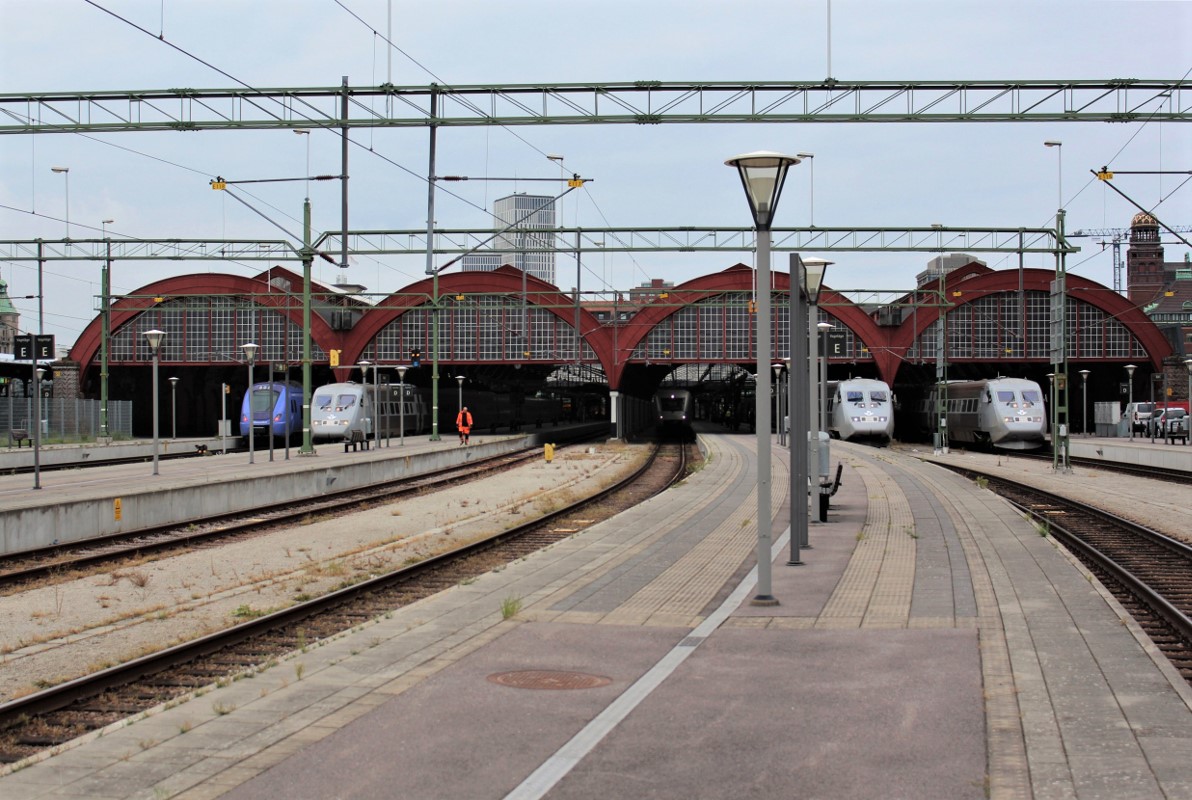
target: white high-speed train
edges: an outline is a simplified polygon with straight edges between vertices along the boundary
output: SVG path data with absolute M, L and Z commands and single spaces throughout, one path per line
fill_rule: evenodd
M 311 413 L 312 438 L 316 440 L 339 440 L 349 437 L 352 430 L 359 430 L 365 438 L 390 435 L 398 437 L 403 421 L 406 435 L 423 432 L 429 423 L 425 400 L 411 384 L 383 384 L 377 387 L 351 382 L 321 385 L 313 393 Z M 379 411 L 374 404 L 374 392 L 379 400 Z M 403 411 L 400 405 L 403 401 L 405 406 Z
M 1047 429 L 1047 418 L 1043 392 L 1036 382 L 1024 379 L 1001 377 L 987 380 L 946 383 L 946 415 L 948 439 L 952 442 L 1019 450 L 1035 449 L 1044 446 Z M 936 401 L 939 390 L 936 386 L 928 394 L 921 409 L 921 417 L 927 420 L 926 430 L 932 430 L 930 422 L 936 415 Z
M 830 381 L 826 384 L 828 428 L 831 437 L 849 441 L 866 440 L 886 445 L 891 438 L 894 427 L 893 395 L 888 384 L 879 380 L 855 378 L 842 381 Z

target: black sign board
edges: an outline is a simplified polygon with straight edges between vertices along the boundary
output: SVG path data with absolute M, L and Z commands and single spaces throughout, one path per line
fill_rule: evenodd
M 847 341 L 847 332 L 842 330 L 831 330 L 826 333 L 826 352 L 824 355 L 829 358 L 843 358 L 847 355 L 846 351 Z
M 18 360 L 30 360 L 34 358 L 38 360 L 54 360 L 55 338 L 53 334 L 19 334 L 14 337 L 14 357 Z

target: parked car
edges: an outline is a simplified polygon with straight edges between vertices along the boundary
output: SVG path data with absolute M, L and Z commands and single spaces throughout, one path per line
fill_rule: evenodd
M 1158 410 L 1151 418 L 1149 428 L 1152 429 L 1155 437 L 1166 439 L 1180 439 L 1187 440 L 1189 423 L 1188 412 L 1181 408 L 1168 408 Z M 1151 430 L 1148 430 L 1148 435 L 1151 435 Z
M 1155 410 L 1155 404 L 1151 402 L 1135 402 L 1126 406 L 1125 418 L 1131 421 L 1134 433 L 1141 433 L 1149 435 L 1149 422 Z

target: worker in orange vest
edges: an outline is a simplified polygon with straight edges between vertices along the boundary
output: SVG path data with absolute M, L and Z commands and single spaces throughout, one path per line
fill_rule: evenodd
M 456 419 L 456 424 L 459 434 L 461 446 L 469 443 L 470 431 L 473 424 L 473 418 L 465 405 L 459 412 Z

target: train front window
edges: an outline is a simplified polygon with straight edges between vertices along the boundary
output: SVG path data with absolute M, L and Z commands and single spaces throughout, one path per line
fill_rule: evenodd
M 320 409 L 326 409 L 330 407 L 332 399 L 330 394 L 325 394 L 323 395 L 316 395 L 314 398 L 314 406 Z
M 670 396 L 662 398 L 661 403 L 662 409 L 669 412 L 678 411 L 682 411 L 684 406 L 684 399 L 680 397 Z
M 278 392 L 268 389 L 262 390 L 254 390 L 252 396 L 252 409 L 254 413 L 260 412 L 268 414 L 273 410 L 278 396 Z
M 1034 390 L 1024 390 L 1022 393 L 1022 397 L 1025 405 L 1040 405 L 1042 401 L 1040 393 Z
M 336 406 L 337 406 L 337 410 L 344 410 L 354 407 L 356 400 L 356 396 L 349 394 L 338 395 Z
M 851 390 L 847 392 L 846 397 L 847 401 L 856 404 L 861 404 L 864 400 L 864 392 Z
M 887 402 L 887 393 L 883 391 L 870 391 L 870 399 L 875 405 L 878 404 Z
M 999 390 L 996 392 L 997 402 L 1012 408 L 1017 408 L 1016 396 L 1014 392 L 1009 390 Z

